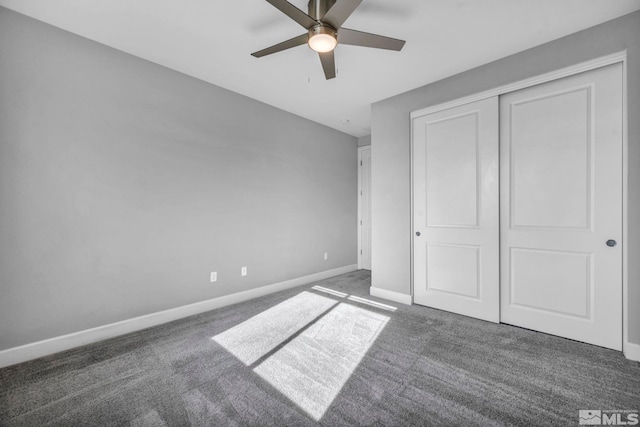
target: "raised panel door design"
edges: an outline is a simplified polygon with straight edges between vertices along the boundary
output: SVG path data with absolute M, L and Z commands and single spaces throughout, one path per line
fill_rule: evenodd
M 510 305 L 544 312 L 592 320 L 592 287 L 594 282 L 592 264 L 592 254 L 587 253 L 511 248 L 510 261 L 511 274 L 510 281 Z
M 479 300 L 481 283 L 480 270 L 480 247 L 474 246 L 434 244 L 429 244 L 427 248 L 427 290 L 435 292 L 443 292 Z M 463 264 L 466 268 L 458 268 Z
M 622 64 L 616 64 L 504 95 L 500 99 L 501 205 L 501 221 L 501 321 L 507 323 L 618 350 L 622 348 L 622 145 Z M 605 243 L 611 238 L 620 244 L 610 247 Z
M 413 205 L 414 233 L 413 244 L 414 301 L 419 304 L 495 322 L 499 322 L 499 303 L 498 154 L 498 97 L 453 108 L 413 119 Z
M 426 198 L 427 226 L 432 227 L 478 227 L 478 179 L 477 175 L 478 149 L 478 111 L 467 114 L 446 118 L 426 124 L 426 150 L 425 154 L 427 181 Z
M 510 103 L 509 125 L 511 134 L 510 145 L 511 219 L 513 227 L 562 228 L 590 228 L 592 189 L 592 153 L 593 137 L 591 129 L 593 123 L 592 85 L 557 93 L 552 93 Z

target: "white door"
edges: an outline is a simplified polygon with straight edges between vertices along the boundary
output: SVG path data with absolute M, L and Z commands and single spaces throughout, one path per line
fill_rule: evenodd
M 501 317 L 502 322 L 619 350 L 622 344 L 622 129 L 622 66 L 617 64 L 504 95 L 500 100 L 501 186 Z
M 371 270 L 371 148 L 367 147 L 359 149 L 360 164 L 359 171 L 360 177 L 359 181 L 360 185 L 359 204 L 360 202 L 359 237 L 359 268 L 364 269 Z
M 462 106 L 419 117 L 413 118 L 413 232 L 413 246 L 414 302 L 428 306 L 495 322 L 499 322 L 499 211 L 498 98 L 494 97 Z

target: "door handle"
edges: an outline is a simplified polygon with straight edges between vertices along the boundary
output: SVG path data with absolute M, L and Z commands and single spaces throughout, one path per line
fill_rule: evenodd
M 610 239 L 611 240 L 607 240 L 606 245 L 610 247 L 615 247 L 617 244 L 616 240 Z
M 418 237 L 422 234 L 419 232 L 420 231 L 416 232 L 416 236 L 418 236 Z

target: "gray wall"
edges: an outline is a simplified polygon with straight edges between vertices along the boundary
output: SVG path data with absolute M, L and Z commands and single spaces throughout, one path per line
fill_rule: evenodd
M 356 263 L 357 169 L 356 138 L 203 82 L 0 8 L 0 350 L 97 326 Z M 218 271 L 219 282 L 209 284 L 209 271 Z M 240 278 L 240 266 L 248 266 L 248 277 Z M 329 260 L 323 261 L 323 252 L 329 252 Z
M 365 135 L 367 136 L 359 137 L 357 140 L 357 145 L 358 147 L 371 145 L 371 135 Z
M 629 257 L 629 292 L 628 305 L 631 342 L 640 343 L 640 262 L 640 197 L 640 97 L 640 11 L 609 22 L 434 83 L 376 103 L 372 108 L 372 286 L 410 295 L 410 118 L 410 112 L 459 98 L 627 49 L 628 57 L 629 178 L 629 237 L 627 241 Z

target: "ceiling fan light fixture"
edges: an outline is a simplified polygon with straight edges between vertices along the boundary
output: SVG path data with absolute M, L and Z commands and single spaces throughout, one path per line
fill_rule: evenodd
M 404 45 L 406 41 L 345 28 L 341 26 L 364 0 L 309 0 L 308 7 L 309 14 L 304 12 L 287 0 L 266 0 L 271 4 L 305 29 L 307 31 L 297 36 L 256 52 L 250 54 L 258 58 L 306 44 L 317 53 L 324 72 L 325 78 L 329 80 L 336 77 L 335 55 L 334 50 L 338 44 L 367 47 L 372 48 L 400 51 Z
M 319 25 L 310 29 L 308 43 L 309 47 L 316 52 L 323 53 L 332 51 L 338 45 L 336 30 L 326 25 Z

